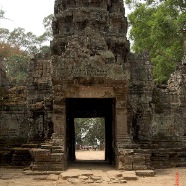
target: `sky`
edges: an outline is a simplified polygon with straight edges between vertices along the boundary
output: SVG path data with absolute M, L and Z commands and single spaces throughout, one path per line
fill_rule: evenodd
M 1 9 L 6 12 L 5 13 L 5 17 L 9 19 L 10 20 L 0 20 L 0 28 L 6 28 L 10 30 L 11 31 L 15 28 L 16 28 L 20 27 L 25 29 L 27 33 L 28 32 L 31 32 L 36 35 L 39 36 L 43 34 L 44 32 L 43 19 L 49 15 L 54 13 L 54 1 L 56 0 L 0 0 L 0 9 Z
M 5 17 L 11 20 L 0 20 L 0 27 L 9 29 L 11 31 L 15 28 L 20 27 L 24 28 L 27 32 L 31 32 L 36 35 L 38 36 L 43 34 L 45 30 L 44 31 L 43 21 L 44 17 L 46 17 L 54 12 L 54 0 L 0 0 L 0 9 L 1 9 L 6 12 L 5 13 Z

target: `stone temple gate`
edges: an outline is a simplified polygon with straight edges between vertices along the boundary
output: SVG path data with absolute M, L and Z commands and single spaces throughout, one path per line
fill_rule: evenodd
M 127 21 L 124 17 L 124 9 L 121 1 L 114 2 L 100 1 L 67 1 L 56 1 L 55 8 L 55 15 L 53 24 L 54 38 L 51 46 L 53 55 L 51 63 L 52 67 L 52 72 L 51 81 L 52 79 L 54 101 L 53 106 L 53 120 L 55 136 L 62 139 L 62 145 L 67 159 L 71 160 L 75 160 L 75 143 L 73 130 L 74 130 L 73 122 L 75 117 L 96 117 L 100 116 L 105 118 L 106 126 L 106 159 L 111 163 L 119 162 L 115 156 L 117 153 L 115 147 L 118 142 L 128 137 L 127 126 L 127 102 L 129 74 L 128 69 L 126 69 L 127 60 L 127 56 L 129 49 L 129 43 L 126 38 L 127 26 Z
M 0 153 L 0 163 L 9 162 L 16 165 L 23 164 L 29 164 L 32 156 L 31 170 L 65 170 L 71 162 L 75 160 L 75 147 L 74 118 L 95 117 L 105 117 L 105 159 L 107 163 L 114 165 L 118 169 L 124 169 L 131 170 L 170 167 L 177 166 L 184 166 L 186 158 L 186 98 L 185 94 L 186 88 L 186 67 L 185 56 L 182 63 L 171 76 L 166 86 L 154 86 L 152 75 L 152 66 L 146 54 L 132 54 L 129 49 L 130 45 L 126 37 L 127 31 L 127 21 L 122 0 L 56 0 L 54 9 L 53 30 L 54 39 L 51 43 L 51 57 L 38 55 L 30 61 L 30 65 L 28 81 L 26 86 L 14 87 L 9 86 L 4 70 L 0 68 L 0 88 L 1 92 L 0 125 L 0 145 L 3 149 Z

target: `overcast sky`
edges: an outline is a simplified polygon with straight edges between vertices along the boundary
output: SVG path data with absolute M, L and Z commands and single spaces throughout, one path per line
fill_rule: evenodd
M 27 32 L 31 32 L 36 35 L 38 36 L 44 33 L 44 28 L 42 22 L 43 24 L 43 19 L 54 12 L 54 1 L 56 0 L 0 0 L 0 9 L 4 10 L 5 12 L 5 16 L 11 20 L 0 20 L 0 27 L 3 28 L 7 28 L 11 31 L 15 28 L 20 27 L 24 28 Z
M 49 14 L 53 14 L 54 6 L 54 0 L 0 0 L 0 8 L 6 12 L 5 16 L 11 20 L 0 20 L 0 27 L 7 28 L 11 31 L 15 28 L 20 27 L 25 28 L 26 32 L 30 32 L 30 31 L 34 34 L 39 36 L 40 35 L 44 32 L 43 21 L 44 17 L 48 16 Z

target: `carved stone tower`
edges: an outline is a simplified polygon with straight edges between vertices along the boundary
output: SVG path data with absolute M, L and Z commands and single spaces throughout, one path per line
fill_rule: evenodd
M 53 107 L 53 116 L 54 130 L 53 141 L 62 148 L 62 152 L 67 163 L 76 159 L 75 158 L 74 119 L 75 117 L 104 117 L 106 128 L 105 134 L 106 142 L 106 151 L 105 160 L 112 164 L 119 166 L 118 152 L 118 148 L 122 148 L 125 140 L 128 139 L 127 120 L 127 101 L 129 73 L 127 67 L 127 56 L 129 49 L 129 43 L 126 37 L 127 29 L 127 20 L 124 15 L 125 13 L 123 1 L 119 0 L 55 0 L 53 28 L 54 39 L 51 44 L 52 56 L 52 72 L 53 94 L 54 98 Z

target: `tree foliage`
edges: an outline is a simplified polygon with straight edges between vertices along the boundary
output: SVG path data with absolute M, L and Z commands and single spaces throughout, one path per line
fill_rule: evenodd
M 104 143 L 105 135 L 105 131 L 104 118 L 76 118 L 75 121 L 75 133 L 76 143 L 80 145 L 97 145 L 98 140 L 102 145 Z
M 1 9 L 0 12 L 0 19 L 5 19 L 5 11 Z
M 7 74 L 8 74 L 10 78 L 15 79 L 18 83 L 26 80 L 28 68 L 29 57 L 31 54 L 42 53 L 44 56 L 46 53 L 50 53 L 50 47 L 45 42 L 50 40 L 52 36 L 51 23 L 52 19 L 52 15 L 50 15 L 43 19 L 43 24 L 45 28 L 45 32 L 40 36 L 37 36 L 30 32 L 26 32 L 24 28 L 19 27 L 10 32 L 8 29 L 4 28 L 0 28 L 0 62 L 3 63 L 7 70 Z M 5 12 L 2 10 L 0 10 L 0 19 L 6 19 L 5 16 Z
M 0 43 L 0 62 L 5 66 L 7 71 L 7 75 L 13 80 L 13 79 L 17 81 L 18 83 L 24 81 L 27 76 L 28 63 L 29 59 L 28 54 L 18 48 L 14 47 L 13 48 L 10 44 L 4 43 Z
M 43 25 L 45 29 L 45 32 L 38 38 L 40 42 L 43 42 L 52 40 L 53 36 L 52 27 L 53 14 L 51 14 L 49 15 L 43 19 Z
M 183 56 L 183 33 L 186 29 L 186 14 L 185 10 L 186 6 L 185 0 L 148 0 L 144 1 L 126 0 L 125 3 L 135 10 L 131 13 L 130 13 L 128 17 L 131 28 L 130 33 L 130 38 L 134 41 L 132 48 L 135 52 L 148 52 L 154 65 L 154 75 L 155 81 L 162 82 L 166 82 L 170 74 L 174 71 L 175 67 L 181 60 Z

